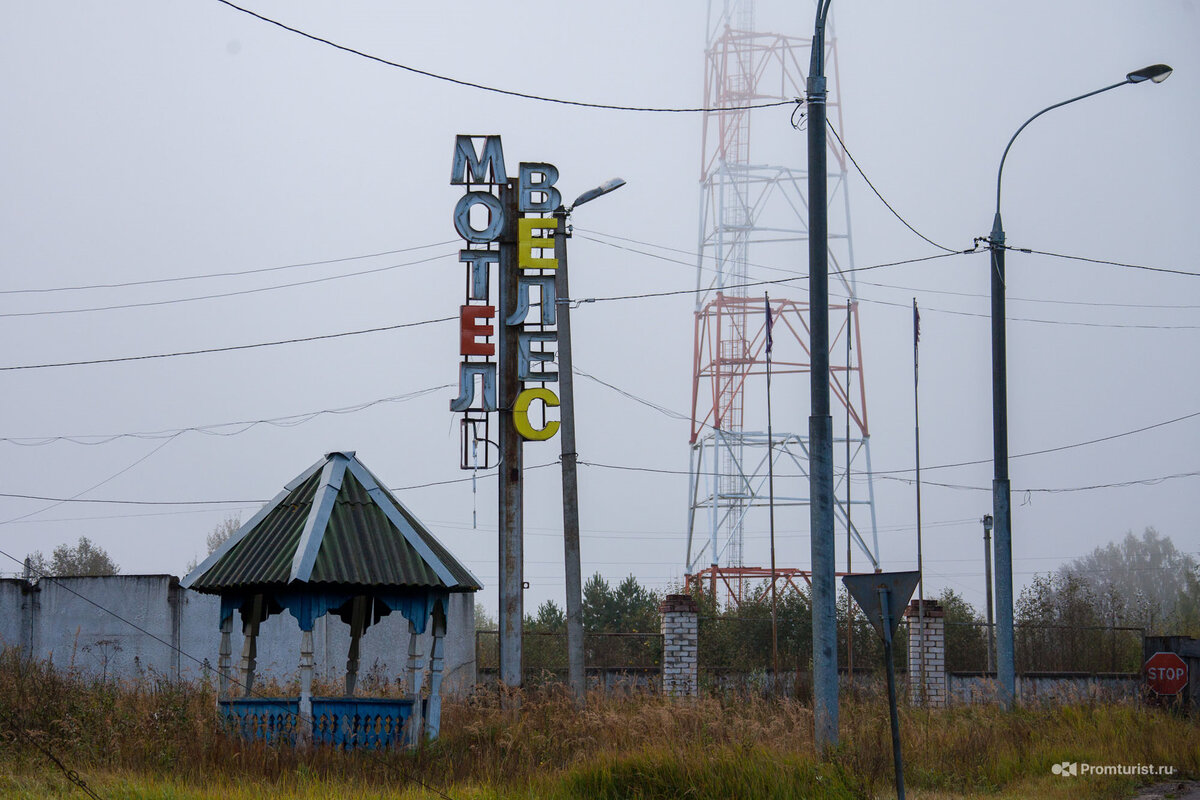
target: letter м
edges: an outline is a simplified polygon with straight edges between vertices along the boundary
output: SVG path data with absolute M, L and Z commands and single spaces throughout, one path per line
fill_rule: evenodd
M 505 169 L 500 135 L 475 137 L 460 134 L 456 136 L 455 149 L 450 182 L 451 185 L 473 184 L 506 184 L 508 180 Z M 477 154 L 473 142 L 475 138 L 485 138 L 482 158 Z M 466 179 L 469 172 L 470 180 Z

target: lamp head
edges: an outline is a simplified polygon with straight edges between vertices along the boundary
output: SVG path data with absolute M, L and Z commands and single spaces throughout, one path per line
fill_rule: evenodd
M 993 528 L 993 519 L 992 515 L 985 515 L 982 520 L 983 526 L 986 532 L 990 532 Z
M 1173 72 L 1172 68 L 1164 64 L 1156 64 L 1128 73 L 1127 76 L 1127 82 L 1132 83 L 1138 83 L 1150 80 L 1155 83 L 1161 83 Z
M 586 191 L 578 197 L 575 200 L 571 205 L 567 207 L 566 212 L 569 213 L 575 208 L 625 185 L 626 182 L 620 178 L 614 178 L 596 187 Z

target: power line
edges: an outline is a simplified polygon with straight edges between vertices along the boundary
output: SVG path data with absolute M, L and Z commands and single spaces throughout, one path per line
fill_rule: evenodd
M 102 612 L 107 614 L 153 640 L 195 663 L 204 670 L 222 676 L 232 684 L 245 690 L 248 695 L 253 695 L 258 699 L 276 702 L 281 710 L 295 719 L 297 723 L 304 724 L 304 718 L 296 712 L 291 710 L 280 698 L 269 697 L 258 692 L 240 681 L 233 675 L 222 673 L 205 659 L 200 659 L 109 608 L 80 593 L 56 578 L 38 571 L 38 580 L 52 583 Z M 396 770 L 404 780 L 410 780 L 435 793 L 446 800 L 454 800 L 450 796 L 418 778 L 410 772 L 406 773 L 395 765 L 379 756 L 372 750 L 368 750 L 372 755 L 388 768 Z M 6 551 L 0 549 L 0 555 L 24 566 L 24 562 Z M 98 796 L 91 792 L 82 781 L 71 779 L 97 800 Z M 59 766 L 65 769 L 59 761 L 50 756 Z
M 109 499 L 82 498 L 77 495 L 72 497 L 63 497 L 18 493 L 0 493 L 0 498 L 4 498 L 49 501 L 56 503 L 78 503 L 112 505 L 151 506 L 201 506 L 234 505 L 259 506 L 268 501 L 261 499 L 186 500 L 180 501 Z M 393 492 L 406 491 L 437 486 L 469 482 L 477 478 L 482 479 L 496 477 L 495 467 L 486 471 L 480 470 L 480 474 L 475 476 L 388 488 Z M 522 467 L 522 471 L 533 471 L 557 465 L 558 460 L 537 465 Z
M 1200 277 L 1200 272 L 1192 272 L 1176 269 L 1142 265 L 1056 253 L 1028 248 L 1020 248 L 1006 245 L 1005 249 L 1030 254 L 1036 254 L 1051 257 L 1125 268 L 1194 277 Z
M 429 325 L 457 320 L 458 316 L 453 316 L 350 331 L 266 342 L 154 354 L 26 365 L 0 366 L 0 371 L 32 370 L 150 360 L 213 353 L 229 352 L 341 338 Z
M 1008 321 L 1062 326 L 1119 329 L 1174 330 L 1200 330 L 1200 325 L 1148 324 L 1130 323 L 1109 323 L 1021 317 L 1006 315 Z M 600 244 L 672 263 L 691 265 L 679 260 L 581 235 L 581 238 Z M 924 306 L 921 310 L 933 313 L 984 319 L 990 319 L 990 314 Z M 854 301 L 868 304 L 909 309 L 910 304 L 858 296 L 851 297 Z M 797 280 L 807 280 L 807 275 L 798 275 L 792 278 L 743 284 L 726 288 L 736 288 L 769 284 L 779 284 Z M 639 295 L 633 297 L 655 297 L 670 294 L 705 293 L 713 290 L 707 289 Z M 968 250 L 941 254 L 927 258 L 941 258 L 953 255 L 971 254 L 980 251 Z M 886 264 L 841 271 L 847 273 L 875 269 L 881 266 L 892 266 Z M 793 273 L 796 271 L 762 265 L 749 265 L 759 268 Z M 922 292 L 926 290 L 913 287 L 885 287 L 890 288 L 906 288 L 912 291 Z M 630 299 L 627 297 L 599 298 L 600 299 Z M 865 285 L 887 286 L 863 281 Z M 580 300 L 579 302 L 592 302 L 592 300 Z M 894 262 L 900 264 L 911 262 Z M 659 245 L 648 244 L 655 247 Z M 675 248 L 662 248 L 670 250 Z
M 1111 323 L 1039 318 L 1018 317 L 1005 314 L 1005 320 L 1012 322 L 1021 322 L 1072 327 L 1080 327 L 1114 329 L 1175 330 L 1193 330 L 1200 329 L 1200 325 L 1149 324 L 1135 323 Z M 986 313 L 922 306 L 920 310 L 946 315 L 990 319 L 990 314 Z M 910 309 L 910 304 L 858 297 L 858 301 L 876 305 Z
M 901 216 L 896 210 L 883 196 L 867 176 L 846 146 L 834 126 L 832 121 L 827 119 L 828 127 L 857 171 L 878 198 L 899 221 L 913 233 L 926 242 L 948 253 L 967 252 L 972 252 L 972 250 L 958 251 L 946 247 L 930 239 L 918 231 Z
M 564 99 L 505 89 L 447 76 L 385 59 L 306 32 L 237 5 L 229 0 L 217 0 L 217 2 L 260 20 L 305 38 L 354 55 L 388 66 L 426 77 L 465 87 L 502 95 L 537 101 L 594 109 L 639 112 L 682 113 L 736 111 L 775 107 L 801 103 L 800 98 L 739 106 L 717 107 L 654 107 L 613 105 Z
M 1013 491 L 1023 493 L 1066 493 L 1116 488 L 1125 488 L 1138 485 L 1154 485 L 1170 480 L 1188 477 L 1200 477 L 1200 471 L 1194 471 L 1119 482 L 1072 487 L 1033 487 L 1014 489 Z M 579 465 L 605 469 L 655 474 L 680 475 L 695 474 L 688 471 L 626 465 L 607 464 L 580 460 Z M 929 485 L 952 489 L 978 491 L 992 491 L 991 487 L 985 487 L 927 481 L 922 480 L 922 485 Z M 910 484 L 915 483 L 914 479 L 890 475 L 875 475 L 883 479 L 893 480 Z M 791 478 L 802 478 L 806 475 L 788 475 L 776 477 Z M 714 473 L 704 473 L 710 475 Z
M 68 498 L 56 499 L 47 506 L 0 522 L 0 526 L 20 521 L 42 513 L 65 503 L 72 502 L 78 502 L 82 496 L 108 483 L 139 465 L 160 451 L 178 435 L 170 437 L 124 468 L 95 484 L 75 494 Z M 48 500 L 51 498 L 42 498 Z
M 1013 488 L 1014 492 L 1029 494 L 1048 494 L 1071 493 L 1104 489 L 1125 488 L 1136 486 L 1151 486 L 1182 478 L 1200 477 L 1200 471 L 1193 471 L 1118 482 L 1071 487 L 1043 487 Z M 923 480 L 921 485 L 964 491 L 992 491 L 992 487 L 977 486 L 936 482 Z M 885 475 L 881 479 L 892 480 L 912 484 L 914 480 L 897 476 Z
M 111 434 L 60 435 L 40 437 L 0 437 L 0 442 L 26 447 L 39 447 L 62 441 L 87 446 L 106 444 L 124 438 L 151 440 L 174 437 L 184 433 L 193 432 L 216 436 L 232 436 L 244 433 L 259 425 L 270 425 L 278 427 L 293 427 L 307 422 L 321 415 L 339 415 L 355 413 L 386 403 L 399 403 L 419 398 L 435 392 L 454 387 L 454 384 L 445 384 L 403 394 L 377 399 L 354 405 L 270 418 L 229 422 L 145 432 L 131 432 Z M 231 427 L 238 429 L 226 432 L 218 429 Z
M 42 288 L 0 290 L 0 295 L 19 294 L 35 294 L 104 289 L 120 288 L 207 279 L 221 277 L 232 277 L 346 262 L 402 253 L 455 244 L 456 240 L 447 240 L 442 242 L 360 255 L 313 261 L 271 267 L 183 276 L 111 283 Z
M 46 746 L 39 742 L 27 731 L 16 723 L 14 719 L 6 713 L 0 712 L 4 719 L 16 734 L 30 743 L 49 760 L 62 771 L 66 778 L 88 796 L 94 800 L 102 800 L 101 796 L 90 787 L 75 770 L 70 769 Z
M 1168 420 L 1134 429 L 1085 441 L 1017 454 L 1010 457 L 1018 458 L 1041 455 L 1063 451 L 1109 441 L 1141 433 L 1198 417 L 1200 417 L 1200 410 Z M 992 458 L 922 467 L 925 470 L 941 469 L 992 463 Z M 872 476 L 883 476 L 891 474 L 901 474 L 913 472 L 912 468 L 892 470 L 875 470 L 868 474 Z
M 1012 459 L 1050 454 L 1092 445 L 1143 433 L 1199 417 L 1200 411 L 1196 411 L 1170 419 L 1113 434 L 1078 442 L 1011 455 Z M 688 416 L 639 397 L 576 368 L 575 372 L 601 384 L 634 401 L 647 406 L 669 417 L 679 420 L 689 420 Z M 991 458 L 977 460 L 925 466 L 925 470 L 953 468 L 991 463 Z M 904 474 L 914 472 L 913 467 L 893 470 L 874 470 L 862 473 L 863 477 L 880 477 L 895 474 Z M 647 471 L 664 472 L 671 474 L 691 474 L 690 472 L 648 469 Z
M 255 294 L 289 288 L 316 284 L 353 277 L 379 273 L 405 267 L 412 266 L 454 256 L 457 253 L 445 253 L 417 260 L 364 270 L 263 287 L 172 299 L 67 309 L 57 309 L 37 311 L 0 313 L 0 318 L 46 316 L 160 306 L 203 300 L 216 299 Z
M 573 372 L 606 387 L 627 398 L 652 409 L 670 418 L 678 420 L 690 420 L 688 416 L 675 411 L 633 394 L 584 371 L 575 365 Z
M 594 236 L 600 236 L 659 249 L 703 260 L 710 259 L 716 262 L 717 256 L 697 253 L 693 251 L 604 232 L 577 227 L 575 229 L 578 238 L 664 261 L 694 268 L 695 264 L 631 248 L 624 248 Z M 1147 309 L 1160 310 L 1189 310 L 1200 309 L 1200 304 L 1160 304 L 1089 301 L 1007 296 L 1007 303 L 1018 302 L 1055 305 Z M 898 285 L 859 280 L 860 285 L 911 292 L 988 299 L 990 295 L 983 293 L 963 292 Z M 799 275 L 799 270 L 754 263 L 747 263 L 754 268 Z M 589 232 L 592 236 L 582 235 Z
M 871 271 L 884 268 L 919 263 L 966 254 L 976 251 L 957 251 L 927 256 L 881 263 L 867 266 L 835 270 L 831 270 L 830 275 L 841 275 Z M 579 299 L 572 301 L 578 304 L 664 297 L 671 296 L 705 294 L 713 290 L 709 288 L 679 290 Z M 772 280 L 766 280 L 734 284 L 722 287 L 726 290 L 785 284 L 808 280 L 808 275 L 797 275 L 792 277 Z M 619 248 L 620 246 L 602 242 L 600 243 Z M 662 258 L 647 253 L 648 256 Z

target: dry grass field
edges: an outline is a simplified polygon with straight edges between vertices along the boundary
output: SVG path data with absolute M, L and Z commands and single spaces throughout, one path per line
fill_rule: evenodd
M 319 798 L 578 798 L 582 800 L 629 798 L 872 798 L 893 796 L 891 749 L 885 708 L 881 703 L 847 700 L 841 707 L 841 746 L 822 761 L 813 750 L 811 708 L 795 699 L 708 697 L 688 702 L 670 702 L 653 696 L 591 697 L 585 709 L 576 709 L 565 694 L 552 690 L 521 696 L 518 713 L 493 692 L 446 704 L 441 739 L 415 752 L 341 752 L 321 747 L 307 752 L 232 740 L 221 730 L 211 687 L 145 683 L 127 686 L 74 679 L 6 654 L 0 662 L 0 798 L 86 797 L 42 751 L 49 750 L 101 797 L 134 800 L 311 800 Z M 1200 719 L 1135 706 L 1083 704 L 1005 713 L 993 707 L 965 707 L 939 711 L 901 709 L 909 797 L 922 798 L 1128 798 L 1152 779 L 1144 777 L 1055 776 L 1051 768 L 1058 763 L 1171 765 L 1184 777 L 1200 777 Z

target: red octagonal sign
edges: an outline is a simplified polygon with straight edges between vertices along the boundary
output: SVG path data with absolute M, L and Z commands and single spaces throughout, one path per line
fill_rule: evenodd
M 1144 668 L 1148 687 L 1159 695 L 1173 695 L 1178 693 L 1186 686 L 1188 679 L 1188 671 L 1186 662 L 1176 654 L 1171 652 L 1157 652 L 1145 663 Z

